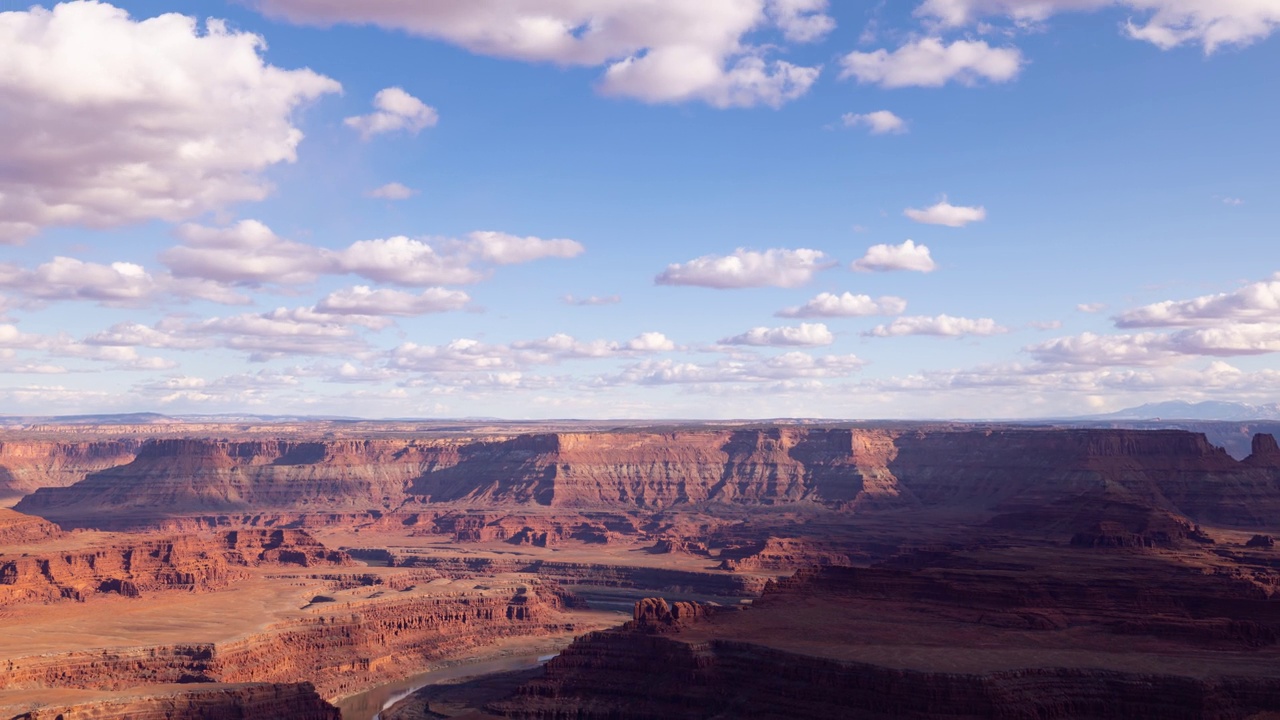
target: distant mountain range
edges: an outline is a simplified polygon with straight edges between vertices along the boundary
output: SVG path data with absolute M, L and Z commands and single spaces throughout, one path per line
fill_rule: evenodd
M 1194 403 L 1182 401 L 1167 401 L 1147 404 L 1110 413 L 1085 416 L 1072 419 L 1083 420 L 1115 421 L 1120 420 L 1191 420 L 1214 421 L 1280 420 L 1280 403 L 1261 405 L 1251 405 L 1242 403 L 1209 401 Z

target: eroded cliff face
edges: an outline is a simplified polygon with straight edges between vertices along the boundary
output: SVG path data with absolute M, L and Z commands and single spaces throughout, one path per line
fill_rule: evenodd
M 1048 570 L 926 568 L 921 570 L 829 568 L 809 570 L 771 586 L 751 608 L 719 608 L 649 599 L 637 603 L 633 621 L 620 628 L 586 634 L 549 663 L 542 677 L 523 685 L 513 697 L 489 704 L 488 711 L 523 719 L 638 720 L 642 718 L 998 718 L 1243 718 L 1280 710 L 1280 675 L 1275 602 L 1248 582 L 1140 562 L 1136 578 L 1109 572 L 1105 583 L 1095 582 L 1099 567 L 1084 562 L 1085 575 Z
M 231 518 L 232 525 L 265 516 L 305 524 L 304 517 L 376 517 L 388 512 L 409 513 L 447 507 L 550 507 L 567 510 L 640 510 L 645 512 L 710 506 L 822 508 L 858 512 L 902 509 L 943 508 L 968 512 L 1009 511 L 1086 495 L 1157 508 L 1199 521 L 1238 526 L 1269 526 L 1280 516 L 1280 454 L 1262 438 L 1249 460 L 1236 461 L 1198 435 L 1176 431 L 997 429 L 872 430 L 778 427 L 746 430 L 684 430 L 667 433 L 617 432 L 537 434 L 490 440 L 339 440 L 322 442 L 165 440 L 147 443 L 131 464 L 94 473 L 70 488 L 44 488 L 25 498 L 16 508 L 71 526 L 109 527 L 177 521 L 182 517 Z M 549 540 L 533 536 L 530 544 Z
M 204 682 L 241 683 L 255 682 L 280 683 L 312 682 L 322 697 L 335 698 L 422 670 L 430 661 L 489 644 L 501 638 L 571 632 L 574 625 L 563 616 L 565 599 L 557 589 L 536 582 L 510 588 L 380 600 L 317 609 L 308 618 L 280 623 L 264 632 L 227 642 L 50 654 L 0 661 L 0 690 L 63 688 L 116 691 L 146 684 Z
M 67 487 L 83 479 L 88 474 L 131 462 L 144 442 L 140 438 L 104 441 L 68 442 L 37 440 L 12 440 L 0 441 L 0 497 L 24 495 L 41 487 Z
M 760 645 L 723 640 L 690 644 L 678 636 L 604 631 L 585 636 L 548 664 L 545 677 L 523 686 L 515 698 L 490 704 L 487 709 L 502 716 L 530 720 L 648 720 L 652 718 L 699 720 L 709 717 L 815 720 L 843 717 L 928 720 L 1119 718 L 1149 717 L 1188 720 L 1243 718 L 1280 708 L 1280 682 L 1274 679 L 1241 677 L 1205 678 L 1069 668 L 1033 668 L 977 674 L 914 671 L 791 653 Z
M 60 537 L 63 533 L 59 527 L 38 517 L 24 514 L 0 507 L 0 547 L 40 542 Z
M 338 709 L 321 699 L 310 683 L 282 684 L 257 684 L 229 685 L 215 684 L 168 687 L 162 686 L 109 699 L 80 702 L 27 702 L 40 707 L 12 716 L 13 720 L 169 720 L 195 718 L 202 720 L 242 720 L 246 718 L 270 718 L 274 720 L 342 720 Z M 6 698 L 0 692 L 0 711 L 9 712 L 4 706 Z
M 84 601 L 95 595 L 112 593 L 130 597 L 170 590 L 201 592 L 225 587 L 244 575 L 240 568 L 269 564 L 316 566 L 348 565 L 353 562 L 345 553 L 329 550 L 299 529 L 225 531 L 221 533 L 172 537 L 119 537 L 114 543 L 57 549 L 34 545 L 16 552 L 0 550 L 0 606 L 31 602 L 50 602 L 60 600 Z

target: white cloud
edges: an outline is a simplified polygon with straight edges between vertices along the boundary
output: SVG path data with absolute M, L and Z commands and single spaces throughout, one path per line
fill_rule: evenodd
M 0 286 L 21 292 L 26 297 L 44 300 L 92 300 L 108 303 L 132 303 L 148 298 L 157 288 L 156 280 L 141 266 L 125 262 L 117 262 L 106 265 L 59 256 L 30 270 L 7 264 L 0 266 Z
M 478 265 L 504 265 L 524 263 L 546 258 L 573 258 L 585 250 L 578 242 L 565 239 L 545 240 L 490 231 L 476 231 L 461 239 L 444 238 L 412 239 L 405 236 L 359 241 L 338 252 L 280 238 L 258 221 L 246 220 L 228 228 L 211 228 L 189 224 L 181 227 L 178 233 L 185 243 L 161 253 L 161 259 L 180 278 L 199 278 L 226 283 L 295 285 L 311 282 L 319 275 L 355 274 L 376 281 L 412 286 L 477 283 L 487 275 Z
M 738 345 L 776 347 L 794 346 L 803 347 L 815 347 L 833 344 L 835 338 L 825 324 L 817 323 L 803 323 L 798 326 L 773 328 L 763 327 L 753 328 L 744 333 L 720 340 L 721 345 Z
M 317 275 L 330 271 L 330 261 L 322 250 L 313 246 L 282 239 L 261 222 L 249 219 L 228 227 L 214 228 L 189 223 L 179 227 L 176 234 L 184 243 L 161 252 L 160 259 L 178 277 L 191 277 L 228 283 L 292 285 L 310 283 Z
M 1094 314 L 1099 313 L 1107 309 L 1108 305 L 1102 302 L 1096 302 L 1092 303 L 1085 303 L 1077 304 L 1076 310 L 1083 313 Z
M 369 197 L 388 200 L 405 200 L 417 194 L 417 191 L 398 182 L 391 182 L 374 189 L 365 194 Z
M 1228 321 L 1240 323 L 1275 322 L 1280 319 L 1280 279 L 1251 284 L 1233 292 L 1202 296 L 1187 301 L 1167 301 L 1146 306 L 1120 314 L 1115 318 L 1116 326 L 1122 328 L 1137 328 L 1191 326 Z
M 183 336 L 130 321 L 116 324 L 107 330 L 88 336 L 84 341 L 86 345 L 161 348 L 186 350 L 208 348 L 214 344 L 210 338 Z
M 888 110 L 881 110 L 863 114 L 847 113 L 842 116 L 842 124 L 846 127 L 855 127 L 862 126 L 868 128 L 871 134 L 877 135 L 888 134 L 901 134 L 907 132 L 907 121 Z
M 191 322 L 162 324 L 159 328 L 185 337 L 217 337 L 220 345 L 229 349 L 248 352 L 252 361 L 260 361 L 287 355 L 359 355 L 366 349 L 366 343 L 356 335 L 352 325 L 364 325 L 377 328 L 386 326 L 386 321 L 368 316 L 343 316 L 321 313 L 312 308 L 278 308 L 270 312 L 211 318 Z
M 1019 23 L 1039 22 L 1061 12 L 1088 11 L 1111 7 L 1119 7 L 1147 15 L 1144 21 L 1127 20 L 1124 26 L 1129 37 L 1147 41 L 1166 49 L 1189 43 L 1199 43 L 1209 55 L 1226 45 L 1245 46 L 1269 36 L 1280 26 L 1280 7 L 1269 0 L 1036 0 L 1030 3 L 1023 0 L 927 0 L 916 9 L 916 15 L 953 27 L 975 24 L 982 17 L 1005 16 Z
M 1171 347 L 1182 353 L 1195 355 L 1222 356 L 1256 355 L 1280 352 L 1280 321 L 1266 323 L 1226 324 L 1214 327 L 1185 330 L 1174 334 L 1169 338 Z
M 431 373 L 519 371 L 529 366 L 557 364 L 566 360 L 602 359 L 628 357 L 665 352 L 676 349 L 675 344 L 661 332 L 645 332 L 626 342 L 601 340 L 583 341 L 563 333 L 536 340 L 512 342 L 508 345 L 491 345 L 469 338 L 457 339 L 443 345 L 425 346 L 410 342 L 397 347 L 389 354 L 389 365 L 394 369 Z
M 158 370 L 169 369 L 177 365 L 173 361 L 165 358 L 140 356 L 134 347 L 115 344 L 82 342 L 74 339 L 64 333 L 53 335 L 42 335 L 22 333 L 14 325 L 0 325 L 0 349 L 5 350 L 0 355 L 0 359 L 8 359 L 14 350 L 46 352 L 49 356 L 73 358 L 113 364 L 116 370 Z M 36 363 L 19 367 L 28 367 L 22 372 L 36 372 L 41 370 L 31 368 L 54 367 Z
M 1223 204 L 1230 206 L 1237 207 L 1242 206 L 1246 203 L 1242 198 L 1229 197 L 1225 197 L 1221 199 Z
M 1192 328 L 1173 333 L 1146 332 L 1131 334 L 1103 335 L 1084 333 L 1078 336 L 1059 338 L 1027 347 L 1026 351 L 1041 362 L 1052 365 L 1112 366 L 1172 364 L 1191 356 L 1225 357 L 1269 354 L 1280 352 L 1280 322 L 1255 322 L 1251 323 L 1226 323 L 1213 327 Z
M 862 335 L 870 337 L 890 337 L 914 335 L 957 337 L 970 335 L 987 336 L 1009 332 L 1009 328 L 998 325 L 995 321 L 989 318 L 972 319 L 941 314 L 937 316 L 914 316 L 895 319 L 892 323 L 878 326 Z
M 1155 333 L 1144 333 L 1133 335 L 1099 335 L 1087 332 L 1078 336 L 1058 338 L 1024 348 L 1037 360 L 1050 365 L 1079 365 L 1099 367 L 1122 365 L 1149 365 L 1166 363 L 1176 359 L 1177 355 L 1172 349 L 1169 336 Z
M 644 332 L 626 343 L 625 350 L 644 353 L 670 351 L 676 349 L 675 343 L 660 332 Z
M 374 101 L 375 112 L 367 115 L 349 117 L 344 120 L 344 124 L 358 131 L 363 139 L 369 139 L 375 135 L 392 132 L 403 131 L 414 134 L 427 127 L 434 127 L 438 121 L 437 111 L 397 86 L 380 90 L 375 96 Z
M 841 78 L 855 77 L 859 82 L 876 84 L 886 88 L 915 87 L 940 87 L 952 81 L 971 86 L 983 80 L 1000 83 L 1011 81 L 1019 74 L 1023 61 L 1021 52 L 1016 48 L 994 48 L 983 41 L 957 40 L 948 45 L 939 38 L 925 37 L 909 43 L 892 52 L 881 48 L 872 52 L 853 51 L 841 59 Z
M 864 272 L 912 271 L 928 273 L 937 268 L 931 257 L 929 248 L 924 245 L 918 245 L 909 239 L 900 245 L 879 244 L 869 248 L 864 256 L 852 264 L 852 269 Z
M 815 317 L 862 317 L 880 315 L 898 315 L 904 312 L 907 305 L 906 300 L 893 296 L 883 296 L 875 300 L 868 295 L 857 295 L 847 292 L 838 295 L 827 292 L 820 294 L 802 306 L 789 308 L 779 311 L 776 315 L 780 317 L 806 318 Z
M 703 256 L 685 263 L 671 264 L 654 279 L 656 283 L 662 285 L 689 285 L 722 289 L 758 287 L 798 287 L 809 282 L 816 273 L 833 265 L 821 251 L 809 249 L 771 249 L 761 252 L 740 248 L 728 256 Z
M 268 14 L 300 23 L 326 25 L 338 23 L 371 24 L 453 43 L 480 54 L 568 66 L 606 67 L 599 89 L 603 93 L 637 98 L 647 102 L 679 102 L 698 99 L 719 107 L 777 105 L 804 94 L 816 79 L 820 69 L 764 59 L 769 48 L 748 43 L 746 36 L 757 29 L 776 27 L 792 42 L 817 40 L 835 25 L 824 13 L 826 3 L 813 0 L 701 0 L 653 0 L 639 4 L 631 0 L 600 0 L 588 3 L 572 0 L 474 0 L 463 2 L 401 2 L 397 0 L 365 0 L 356 4 L 339 0 L 255 0 L 253 4 Z
M 610 66 L 599 87 L 604 94 L 632 97 L 651 103 L 681 102 L 696 98 L 720 108 L 757 106 L 761 104 L 776 108 L 805 94 L 816 80 L 820 72 L 818 68 L 802 67 L 781 60 L 769 63 L 758 57 L 744 57 L 727 69 L 721 66 L 719 59 L 691 47 L 672 47 L 651 51 L 642 57 L 631 57 Z
M 309 70 L 285 70 L 264 64 L 260 53 L 265 43 L 257 35 L 229 30 L 221 21 L 209 20 L 201 33 L 194 18 L 172 13 L 141 21 L 131 20 L 125 11 L 101 2 L 68 2 L 53 7 L 0 13 L 0 163 L 0 242 L 17 242 L 50 225 L 114 226 L 154 219 L 177 221 L 239 202 L 262 200 L 272 188 L 260 173 L 273 164 L 294 161 L 302 133 L 293 124 L 294 111 L 302 104 L 341 89 L 337 82 Z
M 604 358 L 671 351 L 676 348 L 675 344 L 663 334 L 658 332 L 646 332 L 624 343 L 603 340 L 580 341 L 567 334 L 562 333 L 538 340 L 513 342 L 509 348 L 518 352 L 522 363 L 553 363 L 565 359 Z
M 578 297 L 571 294 L 567 294 L 561 297 L 562 302 L 569 305 L 582 306 L 601 306 L 621 303 L 621 299 L 620 295 L 599 296 L 593 295 L 585 297 Z
M 453 311 L 463 308 L 472 298 L 465 292 L 440 288 L 430 288 L 418 294 L 383 288 L 373 289 L 367 286 L 356 286 L 332 292 L 320 300 L 315 307 L 317 312 L 336 315 L 392 316 L 415 316 L 429 313 Z
M 951 227 L 962 227 L 970 223 L 984 221 L 987 215 L 985 208 L 981 206 L 972 207 L 951 205 L 945 197 L 939 203 L 924 209 L 909 208 L 904 211 L 904 215 L 915 222 L 926 224 L 941 225 Z
M 768 13 L 788 40 L 803 43 L 819 41 L 827 36 L 836 26 L 834 19 L 825 14 L 828 7 L 828 0 L 770 0 L 767 7 Z
M 668 360 L 647 360 L 625 368 L 621 373 L 602 379 L 607 385 L 684 385 L 707 386 L 707 391 L 716 385 L 727 383 L 743 383 L 764 384 L 846 377 L 860 370 L 865 363 L 855 355 L 834 355 L 816 356 L 800 351 L 793 351 L 767 358 L 752 358 L 745 361 L 729 360 L 708 364 L 685 363 Z
M 477 231 L 469 234 L 469 244 L 474 246 L 476 254 L 483 260 L 499 265 L 518 264 L 546 258 L 574 258 L 586 250 L 580 243 L 567 239 L 554 239 L 546 240 L 535 237 L 520 237 L 501 232 L 487 231 Z M 472 250 L 465 244 L 461 249 L 464 253 Z

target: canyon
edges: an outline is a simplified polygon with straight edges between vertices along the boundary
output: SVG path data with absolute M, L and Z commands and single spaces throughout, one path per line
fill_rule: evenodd
M 1257 433 L 1234 456 L 1202 434 L 1178 430 L 939 423 L 592 425 L 349 423 L 167 424 L 27 426 L 0 431 L 0 488 L 14 499 L 0 517 L 0 717 L 338 717 L 334 703 L 433 668 L 532 653 L 558 654 L 539 675 L 469 695 L 468 717 L 575 718 L 708 717 L 1248 717 L 1279 710 L 1280 558 L 1280 450 L 1271 434 Z M 393 717 L 428 706 L 435 700 L 411 698 Z M 348 720 L 374 716 L 345 706 Z

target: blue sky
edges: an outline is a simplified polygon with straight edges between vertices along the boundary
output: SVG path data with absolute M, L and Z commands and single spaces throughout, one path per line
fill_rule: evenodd
M 11 415 L 129 411 L 303 413 L 391 417 L 1027 417 L 1080 414 L 1169 399 L 1275 402 L 1280 385 L 1279 135 L 1280 0 L 927 0 L 899 3 L 808 0 L 452 0 L 433 3 L 249 0 L 185 3 L 168 15 L 154 3 L 0 4 L 0 191 L 0 402 Z

